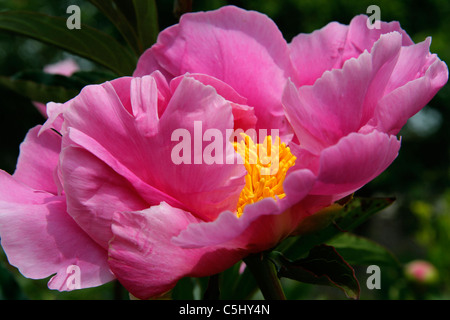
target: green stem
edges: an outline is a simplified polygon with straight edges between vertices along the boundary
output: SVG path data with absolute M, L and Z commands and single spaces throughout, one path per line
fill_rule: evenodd
M 286 298 L 275 268 L 275 266 L 269 259 L 266 255 L 262 253 L 253 254 L 244 259 L 244 261 L 251 272 L 255 278 L 258 285 L 263 295 L 266 300 L 286 300 Z

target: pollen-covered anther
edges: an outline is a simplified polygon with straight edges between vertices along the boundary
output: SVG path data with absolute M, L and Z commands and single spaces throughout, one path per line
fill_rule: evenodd
M 245 178 L 245 185 L 240 194 L 237 207 L 237 216 L 240 217 L 243 213 L 244 207 L 248 204 L 254 203 L 262 199 L 270 197 L 276 200 L 285 197 L 283 187 L 283 183 L 288 169 L 295 164 L 296 157 L 290 151 L 284 142 L 280 144 L 279 136 L 274 139 L 270 136 L 266 136 L 262 144 L 255 144 L 249 135 L 242 134 L 243 138 L 240 142 L 234 142 L 234 149 L 240 154 L 244 161 L 244 165 L 247 171 Z

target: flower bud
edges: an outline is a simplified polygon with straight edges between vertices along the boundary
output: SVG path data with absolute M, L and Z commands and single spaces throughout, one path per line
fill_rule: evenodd
M 407 279 L 408 279 L 416 283 L 428 285 L 435 284 L 438 280 L 439 276 L 438 271 L 435 266 L 428 262 L 423 260 L 415 260 L 408 263 L 405 267 L 405 272 Z

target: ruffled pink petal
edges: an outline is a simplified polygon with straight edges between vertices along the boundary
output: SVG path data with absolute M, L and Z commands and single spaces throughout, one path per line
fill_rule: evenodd
M 349 59 L 357 56 L 366 50 L 370 53 L 374 43 L 384 34 L 387 34 L 393 32 L 397 32 L 401 34 L 402 41 L 401 39 L 402 46 L 408 46 L 414 44 L 414 43 L 409 36 L 401 27 L 399 22 L 397 21 L 388 22 L 380 21 L 380 28 L 368 29 L 367 24 L 368 17 L 365 15 L 358 15 L 352 19 L 349 25 L 345 47 L 343 52 L 342 63 Z
M 57 183 L 54 182 L 57 178 L 57 167 L 59 158 L 59 154 L 61 150 L 61 136 L 52 131 L 46 131 L 42 134 L 38 136 L 41 126 L 36 126 L 28 132 L 23 143 L 20 145 L 20 153 L 15 171 L 13 176 L 17 180 L 36 190 L 45 191 L 56 195 L 58 192 Z
M 2 245 L 10 263 L 18 268 L 24 276 L 35 279 L 45 278 L 55 274 L 49 281 L 49 288 L 63 291 L 73 289 L 74 287 L 83 288 L 101 285 L 114 279 L 114 275 L 110 272 L 107 262 L 107 252 L 100 247 L 81 230 L 66 212 L 65 198 L 40 191 L 36 191 L 20 183 L 4 172 L 0 172 L 0 234 Z M 78 268 L 80 283 L 72 282 L 73 268 Z
M 149 48 L 141 55 L 138 61 L 136 69 L 133 74 L 133 77 L 143 77 L 151 74 L 156 71 L 160 72 L 168 83 L 175 76 L 166 70 L 157 60 L 153 52 L 153 48 Z M 166 29 L 167 30 L 171 28 L 177 28 L 177 24 Z
M 170 100 L 172 93 L 168 82 L 164 76 L 160 71 L 156 71 L 152 73 L 151 74 L 151 75 L 155 81 L 158 92 L 158 118 L 162 118 L 161 117 L 165 110 Z
M 148 74 L 161 67 L 174 77 L 188 73 L 203 73 L 214 77 L 228 84 L 241 95 L 248 99 L 248 105 L 254 107 L 258 122 L 258 128 L 278 128 L 282 136 L 289 133 L 289 129 L 285 120 L 281 104 L 281 94 L 287 78 L 294 76 L 289 56 L 289 50 L 286 42 L 274 22 L 265 15 L 257 12 L 243 10 L 233 6 L 226 6 L 215 11 L 186 14 L 181 18 L 180 23 L 161 32 L 155 45 L 143 54 L 134 75 Z
M 299 88 L 297 94 L 293 85 L 287 86 L 284 98 L 284 104 L 288 118 L 296 132 L 300 145 L 317 154 L 324 147 L 336 144 L 340 138 L 358 130 L 364 124 L 372 117 L 377 101 L 381 98 L 388 83 L 389 77 L 396 64 L 401 46 L 401 37 L 399 33 L 392 33 L 383 36 L 376 42 L 371 54 L 363 53 L 356 59 L 347 60 L 342 69 L 336 69 L 324 73 L 321 78 L 317 80 L 313 86 L 304 86 Z
M 244 257 L 246 253 L 237 249 L 229 250 L 217 247 L 210 247 L 198 249 L 185 249 L 172 244 L 171 239 L 188 226 L 200 222 L 194 216 L 185 211 L 174 208 L 163 202 L 158 206 L 154 206 L 140 212 L 116 212 L 112 228 L 114 235 L 109 248 L 109 263 L 112 270 L 122 284 L 135 296 L 141 299 L 145 299 L 163 294 L 173 288 L 178 280 L 185 276 L 202 277 L 220 272 L 228 268 Z
M 294 143 L 290 143 L 289 146 L 291 152 L 297 159 L 294 165 L 290 170 L 295 171 L 301 169 L 308 169 L 316 175 L 318 173 L 320 165 L 319 159 L 320 155 L 314 153 L 303 147 L 303 145 L 299 145 Z
M 297 86 L 308 85 L 312 85 L 325 71 L 342 67 L 342 54 L 345 44 L 348 28 L 347 26 L 340 24 L 336 22 L 332 22 L 321 29 L 317 30 L 310 34 L 300 34 L 294 37 L 290 45 L 292 62 L 298 73 L 298 79 Z
M 125 166 L 118 161 L 112 154 L 95 140 L 74 128 L 70 128 L 64 137 L 63 144 L 64 148 L 62 154 L 64 173 L 68 174 L 66 178 L 70 177 L 70 171 L 77 168 L 77 156 L 80 156 L 80 160 L 84 159 L 83 165 L 87 168 L 94 167 L 96 172 L 109 172 L 109 169 L 120 177 L 125 179 L 139 196 L 149 204 L 157 204 L 162 201 L 166 201 L 172 205 L 183 207 L 183 204 L 160 190 L 148 184 L 136 175 Z M 106 171 L 100 169 L 101 166 L 105 166 Z M 87 156 L 89 152 L 93 157 Z M 98 183 L 103 184 L 102 180 Z M 67 167 L 65 164 L 67 158 Z M 81 172 L 76 173 L 81 175 Z M 66 168 L 69 170 L 66 172 Z
M 352 133 L 342 139 L 335 145 L 328 148 L 323 151 L 320 157 L 320 167 L 317 178 L 318 180 L 310 194 L 322 195 L 331 194 L 336 194 L 343 195 L 352 193 L 376 177 L 386 169 L 397 156 L 400 145 L 400 141 L 395 137 L 375 130 L 369 134 Z
M 208 85 L 213 87 L 219 95 L 229 101 L 232 108 L 232 112 L 234 121 L 234 130 L 242 129 L 243 131 L 247 131 L 249 129 L 255 129 L 257 121 L 257 118 L 255 114 L 254 108 L 247 105 L 247 99 L 238 94 L 232 87 L 220 80 L 205 74 L 185 74 L 187 75 L 177 77 L 171 80 L 170 85 L 173 92 L 185 76 L 191 77 L 199 81 L 205 85 Z
M 166 148 L 153 148 L 153 156 L 162 159 L 167 159 L 168 164 L 157 166 L 165 169 L 155 175 L 156 185 L 169 194 L 176 195 L 177 199 L 188 207 L 192 213 L 197 214 L 205 220 L 213 220 L 221 211 L 236 207 L 238 196 L 244 185 L 245 168 L 238 161 L 238 157 L 229 141 L 233 131 L 232 106 L 218 94 L 211 86 L 205 86 L 196 80 L 186 77 L 177 87 L 167 108 L 160 120 L 160 128 L 159 135 L 173 141 Z M 172 138 L 174 132 L 181 129 L 185 132 L 184 137 L 191 136 L 190 144 L 191 154 L 189 163 L 174 164 L 173 153 L 175 146 L 180 144 L 179 140 Z M 214 154 L 210 151 L 211 145 L 216 146 Z M 200 142 L 202 131 L 204 142 Z M 213 155 L 219 155 L 213 159 Z
M 307 208 L 302 206 L 301 202 L 311 189 L 315 182 L 315 176 L 308 170 L 298 170 L 288 174 L 283 187 L 286 194 L 285 198 L 276 201 L 270 197 L 246 206 L 243 215 L 239 218 L 231 211 L 222 212 L 215 221 L 191 224 L 172 240 L 176 244 L 185 248 L 195 248 L 219 245 L 226 248 L 240 248 L 254 252 L 266 250 L 274 246 L 291 233 L 302 219 L 311 213 Z
M 297 88 L 291 81 L 288 81 L 283 94 L 283 104 L 287 119 L 291 125 L 298 141 L 301 141 L 302 148 L 308 150 L 310 153 L 318 155 L 326 145 L 320 138 L 315 136 L 313 133 L 308 130 L 307 124 L 303 125 L 305 121 L 311 117 L 306 110 L 302 108 L 302 101 Z M 298 143 L 294 143 L 292 144 L 298 145 Z
M 387 94 L 411 81 L 424 76 L 429 67 L 437 60 L 439 60 L 436 55 L 430 53 L 431 37 L 429 37 L 422 42 L 401 48 L 398 60 L 393 71 L 389 78 L 389 82 L 386 87 L 385 94 Z
M 123 107 L 131 114 L 135 117 L 139 117 L 138 112 L 141 116 L 148 111 L 153 119 L 153 120 L 158 119 L 161 117 L 165 110 L 172 94 L 167 81 L 160 71 L 156 71 L 151 74 L 151 77 L 134 77 L 124 77 L 108 82 L 113 88 Z M 139 99 L 144 99 L 140 101 Z
M 130 183 L 141 197 L 151 204 L 165 201 L 176 206 L 186 208 L 207 220 L 212 219 L 221 211 L 231 207 L 235 208 L 240 191 L 243 187 L 245 171 L 244 167 L 237 163 L 237 156 L 228 140 L 233 127 L 232 109 L 229 103 L 217 94 L 213 88 L 188 77 L 179 83 L 160 119 L 157 110 L 158 90 L 151 76 L 140 78 L 123 78 L 115 80 L 113 84 L 86 87 L 79 96 L 71 101 L 64 113 L 65 122 L 63 132 L 64 140 L 68 139 L 66 144 L 84 148 L 101 160 Z M 188 163 L 177 163 L 173 153 L 174 148 L 181 143 L 178 137 L 173 138 L 173 133 L 183 129 L 190 140 L 186 149 L 193 150 Z M 205 151 L 211 143 L 201 141 L 209 128 L 224 141 L 217 140 L 217 151 L 223 153 L 216 163 L 206 163 Z M 71 167 L 91 167 L 73 158 Z M 69 177 L 63 162 L 70 158 L 66 154 L 62 162 L 64 179 Z M 96 175 L 96 179 L 102 181 L 101 175 Z M 69 203 L 69 213 L 73 211 Z M 126 88 L 131 91 L 127 96 Z M 136 209 L 125 208 L 121 211 Z
M 434 96 L 448 81 L 448 69 L 447 65 L 429 52 L 430 38 L 425 41 L 410 47 L 402 48 L 398 64 L 393 72 L 384 97 L 378 102 L 373 119 L 368 123 L 382 131 L 392 134 L 397 134 L 407 121 L 411 117 L 426 105 Z
M 364 15 L 359 15 L 352 19 L 349 26 L 340 24 L 336 22 L 332 22 L 321 29 L 317 30 L 310 34 L 300 34 L 294 37 L 290 45 L 292 62 L 298 73 L 298 79 L 297 86 L 312 85 L 315 81 L 321 77 L 324 72 L 334 69 L 340 69 L 347 60 L 351 58 L 356 58 L 366 50 L 370 53 L 375 42 L 379 40 L 380 36 L 394 31 L 400 33 L 402 46 L 408 46 L 414 43 L 400 26 L 398 22 L 380 22 L 380 29 L 370 29 L 366 26 L 368 17 Z
M 46 113 L 48 117 L 46 121 L 41 128 L 39 134 L 47 130 L 55 129 L 57 132 L 61 132 L 62 128 L 63 121 L 63 117 L 62 115 L 66 107 L 67 103 L 66 104 L 50 102 L 46 104 Z
M 173 78 L 170 82 L 170 87 L 173 93 L 185 76 L 186 77 L 190 77 L 200 82 L 205 85 L 209 85 L 213 87 L 220 96 L 231 102 L 238 104 L 243 104 L 243 105 L 247 104 L 247 99 L 235 91 L 235 89 L 228 84 L 212 76 L 204 74 L 194 73 L 187 73 L 187 74 Z

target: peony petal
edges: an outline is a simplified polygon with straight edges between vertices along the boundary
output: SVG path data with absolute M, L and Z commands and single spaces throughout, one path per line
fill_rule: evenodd
M 56 103 L 52 102 L 48 102 L 46 106 L 46 113 L 48 117 L 48 118 L 42 127 L 39 133 L 40 134 L 45 131 L 51 129 L 53 129 L 57 131 L 57 132 L 61 132 L 62 127 L 63 119 L 62 115 L 66 107 L 66 104 Z
M 399 63 L 394 71 L 385 96 L 379 101 L 375 111 L 374 119 L 368 123 L 379 130 L 393 134 L 397 134 L 407 121 L 411 117 L 423 108 L 446 83 L 448 80 L 448 69 L 447 65 L 435 56 L 429 53 L 428 48 L 430 43 L 429 39 L 417 45 L 403 48 L 399 59 Z
M 342 64 L 342 53 L 344 49 L 348 28 L 347 26 L 340 24 L 336 22 L 332 22 L 321 29 L 317 30 L 310 34 L 300 34 L 293 38 L 290 44 L 292 62 L 297 71 L 299 81 L 295 84 L 299 87 L 305 85 L 312 85 L 325 71 L 337 68 L 341 68 Z
M 96 172 L 108 172 L 111 168 L 115 174 L 127 180 L 139 195 L 144 200 L 149 204 L 157 204 L 162 201 L 166 201 L 176 206 L 183 207 L 182 203 L 173 198 L 156 188 L 155 188 L 143 181 L 126 167 L 124 166 L 96 141 L 83 133 L 71 127 L 63 140 L 65 146 L 63 156 L 69 153 L 68 160 L 68 177 L 70 178 L 70 171 L 77 168 L 76 161 L 71 165 L 71 161 L 78 156 L 86 161 L 82 164 L 88 168 L 94 167 Z M 100 166 L 106 166 L 106 171 L 101 169 Z M 93 157 L 88 156 L 86 151 L 90 152 Z M 64 160 L 63 164 L 65 164 L 66 158 L 62 157 Z M 79 171 L 77 174 L 81 174 Z
M 173 288 L 178 280 L 186 276 L 201 277 L 221 272 L 230 267 L 245 256 L 245 252 L 238 250 L 227 250 L 215 247 L 196 249 L 186 249 L 178 247 L 171 242 L 171 238 L 175 236 L 189 225 L 198 223 L 197 219 L 188 212 L 174 208 L 163 202 L 158 206 L 154 206 L 140 212 L 116 212 L 112 228 L 114 237 L 110 244 L 109 253 L 109 264 L 121 283 L 135 296 L 142 299 L 160 295 Z
M 318 181 L 310 193 L 317 195 L 336 194 L 343 195 L 352 193 L 376 177 L 388 167 L 397 156 L 400 145 L 400 141 L 395 137 L 375 130 L 369 134 L 352 133 L 340 140 L 337 144 L 326 149 L 322 152 L 320 160 L 320 167 L 317 179 Z
M 271 248 L 294 230 L 298 224 L 308 213 L 300 206 L 295 209 L 291 208 L 300 202 L 308 193 L 314 184 L 316 177 L 308 170 L 299 170 L 288 174 L 284 183 L 286 197 L 276 201 L 270 197 L 246 206 L 243 214 L 239 219 L 234 212 L 223 211 L 215 221 L 191 224 L 172 240 L 176 244 L 185 248 L 195 248 L 219 245 L 226 248 L 241 248 L 254 252 L 259 252 Z
M 427 69 L 438 59 L 436 55 L 430 53 L 431 37 L 429 37 L 418 44 L 414 44 L 407 47 L 402 47 L 400 53 L 399 58 L 394 70 L 389 78 L 389 82 L 384 93 L 387 94 L 399 87 L 404 85 L 411 81 L 424 76 Z
M 225 82 L 248 100 L 248 104 L 255 108 L 255 112 L 258 119 L 258 128 L 279 128 L 282 135 L 288 134 L 289 129 L 285 120 L 281 104 L 281 93 L 288 77 L 294 77 L 289 55 L 289 49 L 281 33 L 273 21 L 261 13 L 243 10 L 233 6 L 226 6 L 215 11 L 186 14 L 180 19 L 180 23 L 167 29 L 160 33 L 157 43 L 142 56 L 134 75 L 148 74 L 161 66 L 166 71 L 174 77 L 185 74 L 186 72 L 207 74 Z M 149 63 L 141 62 L 149 59 Z
M 81 92 L 80 96 L 72 100 L 64 113 L 65 125 L 63 132 L 65 145 L 84 148 L 113 169 L 128 181 L 149 204 L 154 204 L 164 201 L 181 208 L 197 208 L 189 210 L 208 220 L 212 219 L 221 211 L 230 207 L 235 208 L 240 191 L 243 187 L 245 171 L 244 167 L 238 163 L 237 156 L 228 140 L 233 127 L 232 109 L 229 103 L 217 94 L 212 87 L 204 85 L 192 78 L 187 77 L 180 82 L 160 119 L 157 113 L 158 94 L 151 76 L 141 78 L 122 78 L 100 86 L 88 86 Z M 192 153 L 187 163 L 175 163 L 173 152 L 174 148 L 181 143 L 172 138 L 176 130 L 184 130 L 190 140 L 186 146 Z M 218 143 L 218 162 L 205 164 L 204 152 L 208 145 L 203 141 L 204 135 L 209 128 L 218 134 L 222 141 Z M 73 172 L 79 166 L 86 169 L 92 165 L 80 163 L 77 159 L 70 159 L 69 171 L 63 170 L 64 178 L 72 177 Z M 96 174 L 94 180 L 102 181 L 106 178 Z M 65 161 L 78 153 L 72 153 L 64 157 Z M 122 208 L 122 212 L 139 208 Z M 129 95 L 123 93 L 127 88 L 132 91 Z M 73 208 L 69 204 L 69 212 L 73 214 Z M 99 171 L 107 174 L 108 170 L 103 169 Z M 85 189 L 80 183 L 76 186 Z
M 220 96 L 224 97 L 225 99 L 229 101 L 231 106 L 234 120 L 234 129 L 235 131 L 240 129 L 246 131 L 249 129 L 255 129 L 257 121 L 257 117 L 255 115 L 254 108 L 247 106 L 247 99 L 238 94 L 232 87 L 218 79 L 204 74 L 187 74 L 185 75 L 195 79 L 206 85 L 212 86 Z M 185 76 L 175 77 L 170 83 L 173 93 Z
M 133 74 L 133 77 L 143 77 L 151 74 L 157 71 L 165 78 L 166 82 L 168 82 L 174 77 L 168 71 L 164 69 L 164 67 L 160 65 L 155 56 L 153 52 L 152 48 L 145 51 L 140 57 L 138 61 L 136 69 Z M 177 24 L 164 30 L 164 32 L 169 32 L 168 30 L 172 28 L 177 28 Z
M 367 26 L 368 17 L 365 15 L 359 15 L 354 17 L 350 23 L 347 36 L 346 43 L 343 53 L 343 59 L 342 63 L 349 59 L 357 56 L 366 50 L 370 52 L 375 42 L 378 41 L 381 35 L 395 32 L 400 33 L 402 40 L 401 39 L 402 46 L 410 46 L 414 43 L 406 32 L 401 28 L 400 23 L 396 21 L 388 22 L 380 21 L 380 28 L 369 29 Z
M 174 195 L 194 213 L 206 220 L 213 220 L 221 211 L 236 207 L 238 196 L 244 185 L 244 176 L 246 172 L 244 166 L 238 163 L 238 157 L 229 141 L 233 131 L 233 121 L 231 105 L 216 93 L 212 87 L 204 85 L 187 76 L 177 87 L 167 108 L 160 120 L 160 137 L 166 137 L 173 142 L 164 148 L 155 146 L 153 156 L 171 163 L 157 166 L 165 169 L 154 177 L 158 186 L 168 194 Z M 186 146 L 192 150 L 191 155 L 186 162 L 174 164 L 173 153 L 174 147 L 182 142 L 173 141 L 173 133 L 181 129 L 190 139 Z M 215 147 L 215 153 L 219 157 L 211 158 L 207 150 L 213 143 Z M 207 138 L 208 131 L 211 135 Z
M 49 282 L 49 288 L 62 291 L 69 290 L 68 281 L 71 275 L 68 268 L 72 266 L 77 266 L 80 272 L 79 287 L 84 288 L 100 285 L 115 279 L 107 264 L 107 252 L 90 239 L 75 223 L 66 212 L 65 198 L 44 192 L 38 192 L 21 184 L 4 172 L 0 172 L 0 234 L 2 246 L 11 264 L 17 267 L 24 276 L 35 279 L 45 278 L 51 275 L 56 274 Z
M 108 243 L 112 236 L 110 228 L 112 217 L 115 211 L 120 210 L 139 210 L 148 207 L 148 203 L 144 201 L 129 182 L 118 174 L 114 170 L 88 151 L 79 147 L 70 146 L 72 147 L 65 147 L 61 155 L 61 167 L 63 184 L 67 199 L 67 210 L 70 215 L 84 231 L 103 247 L 107 248 Z
M 368 29 L 367 24 L 368 16 L 360 15 L 352 19 L 349 26 L 343 25 L 333 21 L 321 29 L 317 30 L 310 34 L 300 34 L 294 37 L 290 45 L 291 53 L 291 58 L 298 74 L 298 82 L 296 82 L 297 87 L 314 84 L 316 80 L 320 78 L 325 71 L 342 68 L 345 62 L 352 58 L 356 58 L 366 50 L 370 53 L 375 42 L 378 41 L 381 35 L 393 32 L 398 32 L 401 36 L 401 42 L 403 46 L 408 46 L 413 44 L 412 40 L 400 26 L 398 22 L 380 22 L 380 28 Z
M 194 79 L 202 83 L 202 84 L 211 86 L 215 89 L 218 94 L 227 100 L 233 103 L 247 105 L 247 99 L 235 91 L 231 86 L 224 82 L 220 80 L 209 75 L 196 73 L 189 73 L 184 75 L 173 78 L 170 83 L 170 87 L 173 93 L 180 83 L 186 76 Z
M 58 192 L 57 183 L 55 183 L 55 177 L 58 164 L 59 156 L 61 149 L 61 136 L 52 131 L 46 131 L 39 135 L 41 126 L 37 126 L 29 131 L 20 147 L 20 153 L 15 171 L 13 176 L 16 180 L 21 182 L 34 189 L 48 192 L 56 195 Z
M 164 112 L 171 95 L 170 89 L 166 79 L 159 71 L 156 71 L 151 74 L 151 77 L 145 77 L 141 78 L 137 77 L 123 77 L 109 82 L 112 86 L 123 107 L 136 118 L 146 113 L 150 113 L 153 120 L 159 119 Z M 144 100 L 139 101 L 140 97 Z
M 303 124 L 310 115 L 302 108 L 302 101 L 299 92 L 294 83 L 288 81 L 283 94 L 283 105 L 285 110 L 286 116 L 294 131 L 297 139 L 301 141 L 302 148 L 307 149 L 310 153 L 319 155 L 322 149 L 327 145 L 307 129 L 307 125 Z
M 145 136 L 152 136 L 156 134 L 158 129 L 157 125 L 159 117 L 157 108 L 159 93 L 156 84 L 156 82 L 153 77 L 145 77 L 143 78 L 132 78 L 130 89 L 130 99 L 133 115 L 135 118 L 135 122 L 140 132 Z
M 255 130 L 257 123 L 257 118 L 255 114 L 254 108 L 246 105 L 239 104 L 233 103 L 229 103 L 231 104 L 234 123 L 234 128 L 235 132 L 242 130 L 248 133 L 248 130 Z
M 365 52 L 357 58 L 346 61 L 343 68 L 325 72 L 321 78 L 317 80 L 313 86 L 304 86 L 298 89 L 298 94 L 292 84 L 287 86 L 283 99 L 288 119 L 292 125 L 302 146 L 312 152 L 318 154 L 322 148 L 336 144 L 340 138 L 352 132 L 357 132 L 361 126 L 368 122 L 373 115 L 376 103 L 382 96 L 389 80 L 389 76 L 393 71 L 398 58 L 401 46 L 401 35 L 395 32 L 382 36 L 375 44 L 371 54 Z

